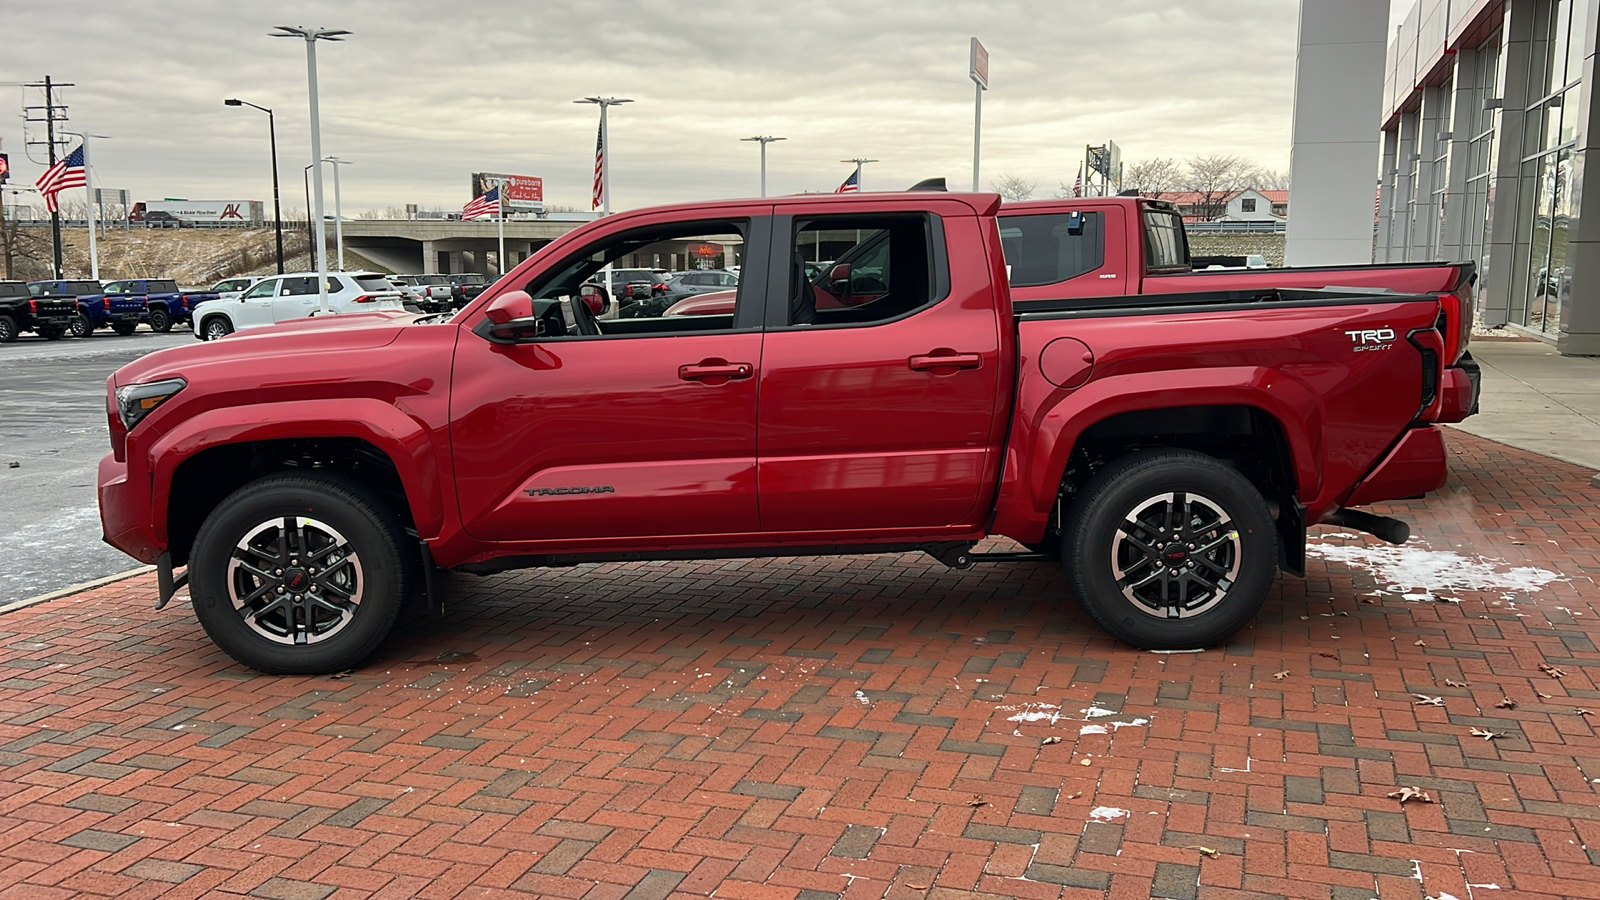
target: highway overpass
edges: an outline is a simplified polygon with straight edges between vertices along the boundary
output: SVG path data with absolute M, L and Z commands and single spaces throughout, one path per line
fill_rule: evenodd
M 346 246 L 372 261 L 399 273 L 444 273 L 475 272 L 487 274 L 500 268 L 494 258 L 498 252 L 498 224 L 493 218 L 469 221 L 445 220 L 351 219 L 344 222 L 343 231 Z M 525 259 L 539 248 L 586 223 L 551 219 L 507 219 L 504 224 L 505 245 L 509 268 Z M 333 230 L 329 222 L 330 239 Z

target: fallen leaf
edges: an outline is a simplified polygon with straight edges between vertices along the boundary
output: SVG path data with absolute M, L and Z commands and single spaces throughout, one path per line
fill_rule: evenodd
M 1067 796 L 1066 799 L 1073 800 L 1078 799 L 1082 797 L 1082 791 L 1076 791 Z
M 1566 674 L 1562 669 L 1550 665 L 1546 663 L 1539 663 L 1539 669 L 1551 677 L 1558 679 L 1562 678 Z
M 1589 716 L 1594 714 L 1587 709 L 1579 708 L 1576 712 L 1577 715 L 1582 716 Z
M 1416 641 L 1415 640 L 1414 645 L 1420 647 L 1425 647 L 1426 645 L 1423 640 L 1420 639 Z
M 1319 652 L 1318 655 L 1320 657 L 1338 660 L 1339 659 L 1338 655 L 1334 653 L 1328 652 Z
M 1445 683 L 1448 687 L 1463 688 L 1470 686 L 1465 682 L 1457 682 L 1450 679 L 1446 679 Z
M 1372 605 L 1376 605 L 1380 602 L 1375 598 L 1364 597 L 1359 599 L 1360 604 Z
M 356 673 L 356 669 L 349 669 L 330 676 L 331 679 L 336 680 L 345 679 Z
M 1199 845 L 1189 845 L 1183 849 L 1194 850 L 1210 858 L 1215 859 L 1219 858 L 1221 854 L 1219 850 Z
M 907 889 L 916 890 L 927 890 L 930 886 L 929 884 L 911 883 L 907 882 Z
M 1289 676 L 1290 672 L 1286 670 L 1275 672 L 1273 676 L 1275 680 L 1283 680 Z
M 1386 796 L 1392 799 L 1398 799 L 1402 805 L 1408 801 L 1415 800 L 1426 803 L 1434 803 L 1430 795 L 1416 787 L 1407 787 L 1396 791 L 1388 793 Z
M 1418 698 L 1413 705 L 1443 706 L 1443 697 L 1432 697 L 1422 694 L 1413 695 Z
M 987 801 L 980 796 L 975 796 L 967 802 L 967 806 L 976 808 L 988 805 Z
M 1044 738 L 1041 742 L 1041 745 L 1047 745 L 1058 744 L 1062 742 L 1062 738 L 1058 736 L 1052 736 Z
M 1506 736 L 1506 733 L 1500 732 L 1495 732 L 1484 728 L 1473 727 L 1470 731 L 1470 735 L 1484 738 L 1486 741 Z
M 1552 696 L 1536 690 L 1535 692 L 1538 697 L 1544 699 L 1551 699 Z
M 1500 702 L 1496 704 L 1496 708 L 1500 708 L 1510 710 L 1517 708 L 1517 701 L 1506 695 Z
M 1336 614 L 1341 617 L 1349 617 L 1350 613 L 1346 611 L 1341 611 Z

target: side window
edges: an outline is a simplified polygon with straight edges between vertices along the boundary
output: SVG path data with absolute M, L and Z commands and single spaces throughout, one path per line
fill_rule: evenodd
M 743 264 L 750 224 L 746 219 L 673 223 L 631 231 L 581 249 L 526 285 L 541 323 L 541 340 L 556 338 L 608 338 L 688 334 L 732 329 L 736 306 L 745 299 L 743 290 L 734 297 L 715 297 L 708 301 L 691 295 L 651 292 L 644 296 L 628 296 L 627 287 L 631 282 L 655 281 L 650 267 L 664 265 L 687 268 L 695 258 L 711 254 L 723 265 Z M 606 265 L 613 267 L 609 285 L 603 271 Z
M 1076 213 L 1001 217 L 1000 231 L 1005 258 L 1009 266 L 1011 285 L 1021 287 L 1059 283 L 1099 269 L 1104 265 L 1104 242 L 1103 213 L 1091 211 Z
M 267 279 L 258 283 L 241 297 L 241 299 L 251 299 L 271 297 L 276 295 L 279 279 Z
M 1176 213 L 1158 210 L 1147 210 L 1144 214 L 1147 262 L 1147 271 L 1185 271 L 1189 265 L 1188 247 L 1181 217 Z
M 721 286 L 728 287 L 737 287 L 739 281 L 734 275 L 723 273 L 718 275 L 714 276 L 716 283 Z
M 936 301 L 934 259 L 930 217 L 919 214 L 904 215 L 883 214 L 830 217 L 825 219 L 797 220 L 790 261 L 789 325 L 793 327 L 871 324 L 891 320 L 931 305 Z
M 310 277 L 287 277 L 282 279 L 282 286 L 279 292 L 279 296 L 297 296 L 315 293 L 315 279 Z

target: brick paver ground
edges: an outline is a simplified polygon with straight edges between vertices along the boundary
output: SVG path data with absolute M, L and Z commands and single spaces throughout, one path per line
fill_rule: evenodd
M 1455 433 L 1452 485 L 1431 501 L 1397 505 L 1430 548 L 1566 576 L 1541 588 L 1437 591 L 1460 602 L 1405 601 L 1363 566 L 1314 559 L 1307 580 L 1285 578 L 1257 622 L 1227 646 L 1193 654 L 1140 653 L 1109 640 L 1067 601 L 1059 571 L 1039 563 L 951 572 L 919 556 L 601 566 L 453 580 L 457 598 L 446 619 L 412 621 L 379 661 L 343 678 L 273 678 L 247 672 L 215 651 L 183 604 L 155 613 L 150 575 L 0 616 L 0 897 L 247 895 L 260 898 L 457 897 L 1152 897 L 1600 897 L 1600 745 L 1587 706 L 1600 713 L 1597 500 L 1587 471 Z M 1402 803 L 1387 794 L 1414 785 L 1435 801 Z

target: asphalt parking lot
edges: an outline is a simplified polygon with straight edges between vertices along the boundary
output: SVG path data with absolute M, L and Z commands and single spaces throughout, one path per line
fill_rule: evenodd
M 208 642 L 183 596 L 157 613 L 150 574 L 6 613 L 0 627 L 0 897 L 517 898 L 1230 898 L 1388 900 L 1600 897 L 1600 593 L 1600 496 L 1589 471 L 1452 430 L 1450 485 L 1428 499 L 1377 508 L 1413 522 L 1417 538 L 1404 548 L 1317 528 L 1305 579 L 1281 578 L 1258 619 L 1223 646 L 1196 653 L 1141 653 L 1106 638 L 1069 600 L 1059 566 L 1036 563 L 949 570 L 920 555 L 606 565 L 452 578 L 448 615 L 409 621 L 374 662 L 338 677 L 263 677 L 234 664 Z
M 133 568 L 140 564 L 101 541 L 95 484 L 97 462 L 109 449 L 107 438 L 105 380 L 115 369 L 152 351 L 195 343 L 191 333 L 177 330 L 161 336 L 142 328 L 125 338 L 101 329 L 89 338 L 48 342 L 30 334 L 0 348 L 0 493 L 4 493 L 4 526 L 0 531 L 0 605 Z

